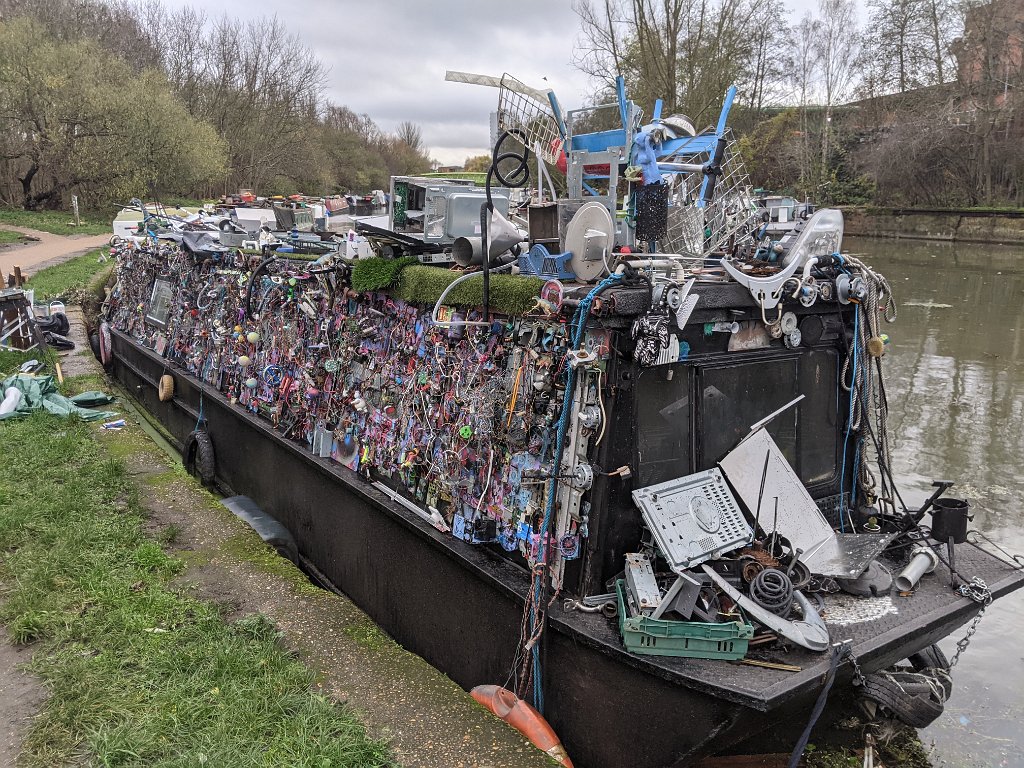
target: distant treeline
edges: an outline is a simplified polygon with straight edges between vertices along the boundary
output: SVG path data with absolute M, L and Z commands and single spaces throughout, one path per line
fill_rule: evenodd
M 384 133 L 368 118 L 323 98 L 328 73 L 321 60 L 276 18 L 241 21 L 226 17 L 212 18 L 194 7 L 172 11 L 155 2 L 136 5 L 122 0 L 0 0 L 0 203 L 33 209 L 66 207 L 70 194 L 78 194 L 88 206 L 102 206 L 134 197 L 214 196 L 248 187 L 260 193 L 359 193 L 386 187 L 389 175 L 425 171 L 430 165 L 418 126 L 404 122 L 395 134 Z
M 1024 9 L 1021 0 L 866 0 L 868 24 L 860 26 L 857 0 L 818 0 L 816 9 L 797 17 L 782 0 L 573 0 L 581 25 L 575 64 L 600 84 L 595 103 L 614 101 L 613 76 L 623 74 L 629 95 L 650 113 L 656 98 L 664 99 L 665 114 L 688 114 L 700 129 L 713 124 L 728 85 L 737 84 L 740 91 L 730 121 L 754 185 L 808 197 L 820 203 L 870 203 L 935 207 L 1024 206 Z

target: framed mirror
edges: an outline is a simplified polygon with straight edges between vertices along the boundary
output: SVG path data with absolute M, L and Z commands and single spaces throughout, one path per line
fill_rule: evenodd
M 147 322 L 162 328 L 167 327 L 171 306 L 173 291 L 172 281 L 166 277 L 157 277 L 154 282 L 147 312 L 145 318 Z

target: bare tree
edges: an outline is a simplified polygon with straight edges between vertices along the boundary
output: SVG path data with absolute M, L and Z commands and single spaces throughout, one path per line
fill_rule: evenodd
M 623 74 L 631 98 L 647 108 L 660 97 L 666 112 L 682 111 L 698 120 L 721 99 L 729 85 L 740 84 L 756 92 L 745 97 L 763 105 L 770 80 L 766 38 L 762 35 L 766 27 L 779 26 L 776 3 L 766 0 L 575 0 L 574 7 L 581 20 L 581 33 L 575 63 L 582 70 L 595 78 L 598 92 L 608 90 L 616 74 Z
M 950 71 L 950 50 L 956 29 L 951 8 L 951 0 L 870 0 L 871 13 L 868 26 L 863 36 L 862 65 L 867 74 L 865 79 L 866 91 L 870 96 L 894 92 L 902 93 L 922 86 L 944 83 Z
M 398 126 L 396 130 L 396 138 L 405 144 L 415 152 L 421 152 L 424 148 L 421 128 L 412 121 L 402 121 Z
M 855 63 L 858 57 L 859 43 L 856 9 L 853 0 L 819 0 L 820 21 L 814 47 L 821 76 L 822 93 L 824 102 L 824 122 L 821 133 L 821 163 L 823 168 L 828 166 L 834 107 L 850 94 L 855 75 Z
M 765 108 L 782 100 L 782 87 L 794 64 L 791 48 L 792 44 L 789 25 L 785 22 L 787 11 L 782 0 L 766 0 L 760 14 L 765 23 L 753 23 L 750 40 L 751 50 L 748 80 L 744 85 L 747 97 L 747 104 L 754 119 L 758 119 Z
M 818 60 L 815 54 L 815 47 L 818 34 L 819 21 L 808 11 L 794 29 L 793 40 L 793 51 L 794 65 L 793 69 L 794 85 L 799 100 L 800 168 L 798 184 L 802 193 L 806 194 L 811 186 L 812 168 L 812 156 L 810 150 L 810 142 L 811 128 L 809 118 L 809 108 L 811 99 L 816 88 L 819 71 Z

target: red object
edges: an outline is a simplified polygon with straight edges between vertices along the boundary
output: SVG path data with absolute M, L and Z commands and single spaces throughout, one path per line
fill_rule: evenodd
M 552 152 L 557 148 L 558 156 L 556 166 L 560 172 L 567 175 L 567 157 L 562 144 L 561 140 L 554 140 L 551 145 Z M 584 166 L 584 172 L 588 174 L 608 177 L 610 174 L 610 167 L 607 163 L 600 165 L 590 165 Z
M 573 768 L 573 764 L 568 756 L 557 735 L 541 714 L 525 701 L 503 687 L 495 685 L 481 685 L 472 689 L 470 693 L 475 700 L 521 733 L 546 754 L 567 768 Z

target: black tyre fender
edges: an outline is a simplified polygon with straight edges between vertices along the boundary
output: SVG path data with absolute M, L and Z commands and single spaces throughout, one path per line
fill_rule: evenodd
M 98 331 L 93 331 L 89 336 L 89 341 L 91 349 L 97 361 L 100 361 L 101 357 L 100 338 Z
M 945 655 L 936 643 L 908 657 L 908 661 L 915 671 L 921 671 L 925 669 L 931 668 L 949 671 L 950 667 L 949 662 Z
M 916 673 L 895 673 L 870 674 L 865 677 L 862 693 L 866 698 L 876 702 L 904 724 L 914 728 L 924 728 L 936 720 L 943 712 L 944 704 L 933 698 L 931 687 Z
M 187 471 L 202 482 L 204 486 L 210 487 L 214 486 L 216 465 L 213 444 L 209 434 L 206 430 L 198 429 L 190 433 L 184 443 L 182 454 L 182 462 Z

